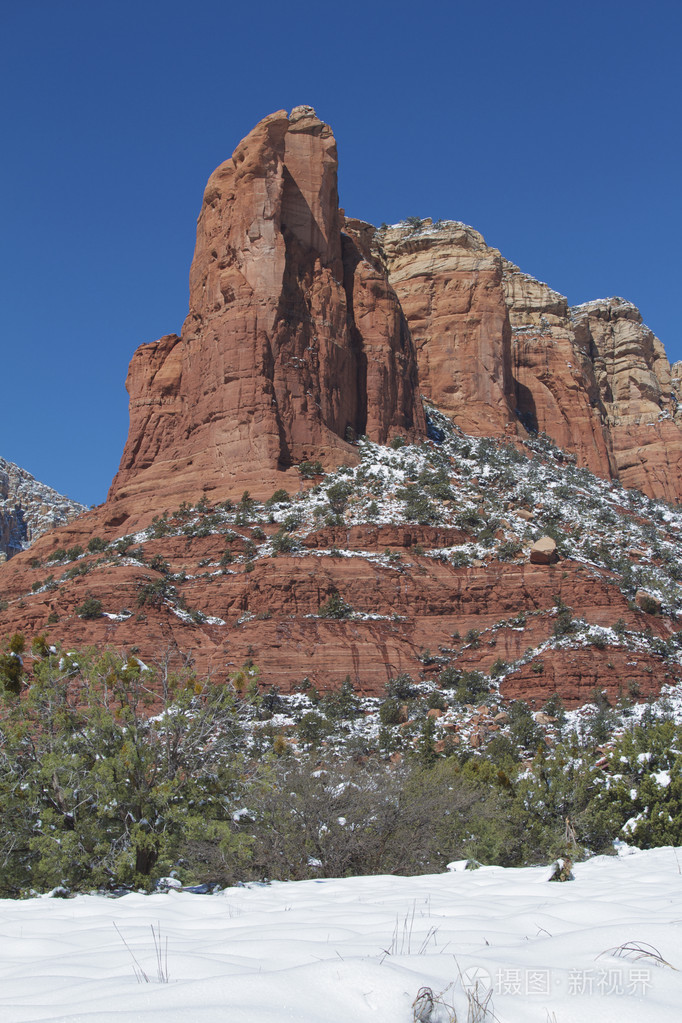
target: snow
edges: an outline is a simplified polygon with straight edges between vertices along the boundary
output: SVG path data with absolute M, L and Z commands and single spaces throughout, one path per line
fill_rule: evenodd
M 682 882 L 676 849 L 666 848 L 640 852 L 623 846 L 618 857 L 598 857 L 573 866 L 574 882 L 548 883 L 548 865 L 519 869 L 492 867 L 410 878 L 390 876 L 245 886 L 208 897 L 174 889 L 150 896 L 132 893 L 115 900 L 97 894 L 66 899 L 45 897 L 0 903 L 0 1018 L 16 1023 L 128 1023 L 159 1020 L 165 1023 L 281 1023 L 410 1023 L 419 989 L 429 987 L 437 1003 L 428 1019 L 435 1023 L 449 1019 L 443 1004 L 454 1006 L 459 1019 L 467 1019 L 467 985 L 479 980 L 479 995 L 491 990 L 488 1017 L 506 1023 L 599 1021 L 603 1023 L 635 1023 L 645 1019 L 668 1023 L 679 1020 L 682 898 Z

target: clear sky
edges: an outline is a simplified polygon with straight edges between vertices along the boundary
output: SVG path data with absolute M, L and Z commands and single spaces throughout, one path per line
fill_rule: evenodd
M 308 102 L 334 129 L 340 150 L 340 202 L 348 213 L 378 224 L 414 215 L 461 220 L 474 226 L 508 258 L 568 296 L 570 303 L 616 294 L 635 302 L 674 360 L 682 358 L 679 316 L 682 239 L 681 164 L 682 5 L 672 0 L 461 2 L 348 0 L 344 3 L 196 0 L 0 0 L 0 50 L 2 231 L 0 237 L 3 367 L 0 454 L 84 504 L 102 502 L 119 462 L 128 427 L 125 371 L 136 346 L 180 329 L 186 312 L 195 226 L 206 178 L 259 119 L 275 110 Z

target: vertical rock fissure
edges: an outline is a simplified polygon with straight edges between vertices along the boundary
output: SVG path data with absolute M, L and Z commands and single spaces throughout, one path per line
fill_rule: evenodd
M 360 253 L 350 237 L 342 232 L 343 285 L 346 297 L 347 313 L 347 323 L 350 342 L 355 361 L 356 401 L 355 421 L 348 424 L 358 436 L 365 435 L 367 427 L 367 358 L 364 349 L 364 341 L 355 321 L 354 304 L 354 292 L 355 270 L 361 258 Z

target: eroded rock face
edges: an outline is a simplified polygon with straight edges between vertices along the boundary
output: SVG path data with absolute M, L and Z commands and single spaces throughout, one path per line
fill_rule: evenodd
M 25 470 L 12 463 L 0 458 L 0 560 L 4 560 L 25 549 L 36 539 L 51 529 L 69 522 L 85 511 L 84 506 L 65 497 L 46 485 L 41 483 Z
M 45 559 L 56 538 L 43 537 L 34 549 L 46 562 L 34 569 L 25 553 L 3 567 L 3 593 L 11 605 L 0 611 L 0 634 L 18 630 L 30 638 L 40 633 L 70 649 L 109 645 L 119 650 L 134 648 L 145 663 L 156 663 L 167 653 L 191 654 L 198 672 L 220 683 L 249 657 L 258 664 L 264 684 L 290 693 L 307 676 L 321 691 L 339 686 L 347 674 L 361 692 L 380 696 L 388 679 L 408 671 L 417 679 L 425 669 L 423 651 L 451 650 L 452 663 L 461 669 L 489 671 L 496 659 L 513 662 L 551 637 L 556 621 L 556 601 L 578 609 L 588 623 L 606 626 L 621 618 L 629 628 L 642 628 L 644 620 L 656 636 L 668 639 L 676 627 L 671 620 L 634 609 L 618 588 L 586 566 L 566 559 L 558 565 L 493 563 L 461 568 L 415 553 L 416 541 L 428 544 L 457 540 L 439 527 L 361 527 L 314 538 L 304 556 L 258 559 L 250 572 L 243 563 L 231 566 L 225 574 L 206 573 L 206 561 L 216 564 L 225 546 L 224 535 L 162 537 L 142 542 L 145 564 L 117 555 L 86 554 L 78 564 L 90 565 L 90 570 L 54 587 L 33 588 L 49 571 L 61 578 L 65 569 Z M 643 696 L 658 692 L 663 681 L 677 681 L 682 674 L 680 664 L 610 646 L 603 650 L 581 642 L 572 649 L 543 653 L 544 672 L 536 675 L 531 664 L 523 665 L 504 681 L 503 695 L 531 700 L 538 708 L 556 691 L 570 707 L 587 701 L 595 686 L 606 689 L 615 701 L 625 680 L 636 680 Z M 200 621 L 178 614 L 167 600 L 139 603 L 140 589 L 165 577 L 150 565 L 159 554 L 175 573 L 187 573 L 181 589 L 189 607 L 208 616 Z M 324 544 L 330 539 L 381 551 L 389 545 L 402 555 L 397 569 L 364 558 L 333 557 L 315 550 L 314 540 Z M 332 593 L 337 593 L 361 616 L 341 621 L 318 616 L 320 608 Z M 94 619 L 81 619 L 76 611 L 88 595 L 101 601 L 104 614 Z M 481 640 L 473 645 L 453 638 L 473 628 Z M 523 628 L 508 620 L 523 611 L 528 615 Z M 232 545 L 235 555 L 243 550 L 243 536 Z M 436 663 L 428 670 L 435 679 L 440 669 Z
M 563 296 L 520 270 L 513 264 L 504 259 L 503 287 L 511 328 L 511 348 L 515 393 L 515 406 L 522 423 L 530 430 L 544 432 L 561 448 L 575 453 L 580 464 L 600 475 L 611 476 L 613 471 L 608 434 L 594 371 L 589 341 L 578 343 L 575 338 L 567 301 Z
M 523 272 L 488 245 L 477 231 L 455 222 L 434 224 L 428 219 L 419 226 L 406 224 L 378 231 L 375 243 L 403 306 L 417 347 L 422 391 L 467 433 L 497 437 L 522 433 L 527 429 L 546 433 L 559 447 L 574 453 L 579 464 L 600 475 L 615 478 L 654 497 L 677 501 L 682 499 L 682 413 L 677 411 L 682 391 L 682 363 L 670 368 L 661 342 L 648 330 L 635 306 L 616 297 L 570 308 L 562 295 Z
M 356 458 L 346 439 L 365 434 L 383 443 L 396 434 L 417 438 L 426 432 L 418 395 L 415 353 L 400 305 L 382 267 L 367 260 L 352 235 L 343 233 L 337 193 L 337 152 L 332 130 L 308 107 L 297 107 L 289 116 L 282 110 L 262 120 L 210 178 L 204 194 L 190 279 L 190 308 L 180 336 L 170 335 L 135 352 L 126 383 L 130 394 L 130 433 L 107 503 L 113 518 L 140 518 L 153 500 L 157 511 L 208 492 L 213 500 L 249 490 L 261 496 L 286 483 L 286 475 L 301 461 L 314 458 L 329 466 Z
M 645 325 L 637 307 L 619 297 L 586 303 L 571 310 L 576 344 L 590 349 L 600 405 L 608 431 L 612 472 L 625 486 L 638 488 L 653 497 L 679 501 L 682 496 L 682 412 L 679 408 L 670 365 L 661 342 Z
M 448 221 L 441 226 L 429 227 L 431 221 L 425 221 L 426 228 L 416 232 L 407 224 L 381 230 L 377 238 L 388 267 L 391 281 L 406 315 L 418 354 L 421 391 L 444 412 L 453 417 L 464 431 L 478 436 L 503 435 L 517 430 L 511 362 L 510 326 L 503 286 L 503 260 L 498 251 L 487 246 L 479 233 L 463 224 Z

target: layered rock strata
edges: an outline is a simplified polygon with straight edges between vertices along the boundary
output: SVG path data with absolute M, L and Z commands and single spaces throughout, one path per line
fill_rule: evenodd
M 378 239 L 391 281 L 407 318 L 418 355 L 420 385 L 422 392 L 467 433 L 498 436 L 517 429 L 511 359 L 511 331 L 503 283 L 503 263 L 499 252 L 489 247 L 478 232 L 463 224 L 448 222 L 435 228 L 426 222 L 428 228 L 415 231 L 408 226 L 379 231 Z
M 354 238 L 342 231 L 343 217 L 338 206 L 336 145 L 331 129 L 308 107 L 297 107 L 289 117 L 283 110 L 263 119 L 211 176 L 204 193 L 190 278 L 190 310 L 181 332 L 140 348 L 133 358 L 126 383 L 130 396 L 130 433 L 107 503 L 114 522 L 143 517 L 151 502 L 168 508 L 207 492 L 213 500 L 249 490 L 262 496 L 286 482 L 284 475 L 303 460 L 316 459 L 328 467 L 356 457 L 346 440 L 364 434 L 384 444 L 397 433 L 416 438 L 426 433 L 418 392 L 416 358 L 403 312 L 383 268 L 367 260 Z
M 378 230 L 375 243 L 407 317 L 417 350 L 422 391 L 464 430 L 475 435 L 500 437 L 530 430 L 543 432 L 592 471 L 654 496 L 678 502 L 682 497 L 682 413 L 679 408 L 682 373 L 678 363 L 672 371 L 661 343 L 643 323 L 637 307 L 617 297 L 570 308 L 565 297 L 520 270 L 487 244 L 477 231 L 456 222 L 433 223 L 429 220 Z
M 134 650 L 149 665 L 171 654 L 180 661 L 190 655 L 199 673 L 219 683 L 251 657 L 259 667 L 264 685 L 291 692 L 306 678 L 321 690 L 338 687 L 348 674 L 360 692 L 380 696 L 388 680 L 403 672 L 436 678 L 440 669 L 437 657 L 429 667 L 422 652 L 449 650 L 450 664 L 463 669 L 489 671 L 496 660 L 514 661 L 552 636 L 556 621 L 556 600 L 579 609 L 581 617 L 595 625 L 608 626 L 620 618 L 630 628 L 649 626 L 653 635 L 668 639 L 675 627 L 669 620 L 634 609 L 608 576 L 579 563 L 564 560 L 557 565 L 493 563 L 459 568 L 417 553 L 421 547 L 457 538 L 443 536 L 443 528 L 411 526 L 405 529 L 390 527 L 336 538 L 346 546 L 392 544 L 392 551 L 402 555 L 397 569 L 364 558 L 332 557 L 314 546 L 328 543 L 329 536 L 309 536 L 307 556 L 258 559 L 249 570 L 242 562 L 222 575 L 201 566 L 217 563 L 226 543 L 221 535 L 151 538 L 140 547 L 146 565 L 116 556 L 84 555 L 76 565 L 90 568 L 74 574 L 71 581 L 45 585 L 45 572 L 63 577 L 64 568 L 48 562 L 34 569 L 16 559 L 3 568 L 3 593 L 11 605 L 0 612 L 0 634 L 18 630 L 28 637 L 40 634 L 73 650 L 92 645 Z M 636 682 L 642 696 L 657 693 L 662 683 L 682 680 L 680 664 L 643 652 L 578 643 L 574 648 L 542 654 L 542 674 L 533 661 L 506 677 L 502 693 L 541 705 L 555 691 L 573 707 L 589 699 L 595 686 L 606 690 L 615 701 L 626 682 Z M 193 615 L 178 610 L 170 600 L 153 597 L 140 606 L 140 594 L 164 585 L 164 572 L 151 568 L 155 556 L 167 561 L 172 572 L 185 575 L 180 589 Z M 356 610 L 352 620 L 335 620 L 319 616 L 320 605 L 335 592 Z M 78 609 L 88 595 L 102 602 L 102 614 L 92 619 L 79 618 Z M 523 611 L 529 616 L 523 628 L 504 620 Z M 461 639 L 472 629 L 481 638 L 471 645 Z M 45 537 L 36 549 L 44 558 L 50 542 Z M 236 556 L 244 549 L 241 537 L 233 548 Z
M 618 298 L 587 302 L 570 310 L 577 348 L 586 349 L 589 345 L 599 397 L 597 402 L 607 426 L 612 474 L 628 487 L 635 487 L 654 497 L 679 502 L 682 497 L 682 411 L 673 384 L 673 376 L 662 343 L 643 322 L 639 311 L 633 304 Z

